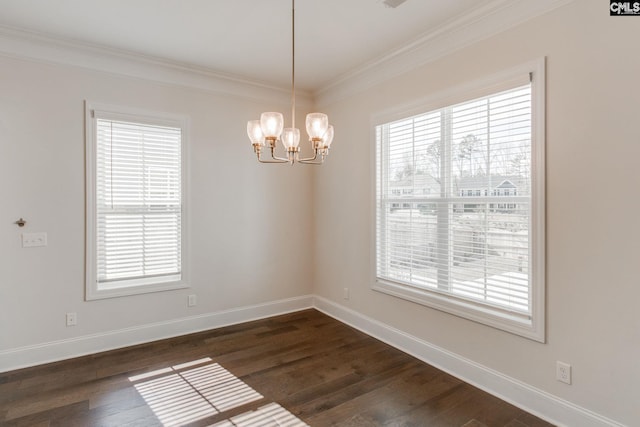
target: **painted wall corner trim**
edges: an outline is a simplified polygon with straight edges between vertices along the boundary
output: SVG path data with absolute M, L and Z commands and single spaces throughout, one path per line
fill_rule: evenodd
M 508 30 L 539 16 L 571 3 L 576 0 L 540 0 L 536 1 L 518 0 L 493 0 L 478 8 L 424 34 L 413 42 L 372 61 L 364 64 L 330 81 L 314 93 L 315 104 L 317 108 L 322 108 L 367 90 L 379 84 L 402 75 L 417 68 L 436 61 L 453 53 Z
M 313 307 L 313 296 L 307 295 L 297 297 L 182 318 L 148 324 L 117 330 L 49 342 L 17 348 L 0 351 L 0 372 L 4 372 L 91 354 L 188 334 L 298 311 Z
M 624 427 L 622 424 L 522 382 L 411 335 L 330 300 L 316 295 L 312 298 L 314 308 L 336 319 L 448 373 L 528 412 L 559 426 L 604 427 Z

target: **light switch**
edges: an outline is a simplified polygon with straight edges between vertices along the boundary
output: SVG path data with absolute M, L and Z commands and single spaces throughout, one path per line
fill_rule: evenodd
M 47 246 L 47 232 L 41 232 L 37 233 L 22 233 L 22 248 L 31 247 Z

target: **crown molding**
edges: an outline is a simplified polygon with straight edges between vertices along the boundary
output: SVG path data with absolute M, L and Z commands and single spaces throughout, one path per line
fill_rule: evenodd
M 0 56 L 78 67 L 85 69 L 221 94 L 234 96 L 261 102 L 274 102 L 285 105 L 290 101 L 290 93 L 288 89 L 200 67 L 78 41 L 53 37 L 45 34 L 0 26 Z M 378 84 L 487 38 L 509 29 L 528 20 L 570 3 L 576 0 L 494 0 L 440 26 L 398 49 L 362 65 L 332 80 L 316 91 L 297 90 L 299 105 L 307 108 L 313 104 L 321 107 L 368 89 Z
M 570 3 L 576 0 L 494 0 L 438 27 L 396 50 L 354 69 L 331 81 L 313 93 L 316 106 L 321 108 L 345 98 L 364 91 L 376 85 L 434 61 L 477 42 L 505 31 L 531 19 Z
M 261 102 L 266 101 L 286 105 L 290 102 L 290 90 L 268 84 L 181 63 L 107 47 L 54 37 L 44 34 L 0 26 L 0 56 L 75 67 L 111 74 L 211 92 L 239 97 Z M 310 106 L 313 101 L 309 92 L 298 90 L 297 95 L 300 106 Z

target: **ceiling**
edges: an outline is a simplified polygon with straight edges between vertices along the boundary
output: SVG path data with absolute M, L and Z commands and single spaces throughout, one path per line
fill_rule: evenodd
M 0 0 L 0 26 L 62 40 L 134 53 L 190 67 L 282 87 L 289 85 L 291 77 L 291 2 L 287 0 Z M 400 49 L 405 45 L 433 33 L 494 0 L 407 0 L 396 8 L 385 7 L 382 0 L 297 0 L 296 5 L 296 86 L 311 91 L 319 90 L 341 76 L 365 66 Z

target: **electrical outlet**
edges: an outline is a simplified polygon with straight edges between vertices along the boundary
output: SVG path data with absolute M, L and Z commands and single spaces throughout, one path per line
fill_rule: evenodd
M 349 300 L 350 297 L 349 288 L 347 288 L 345 287 L 343 291 L 343 297 L 345 300 Z
M 191 294 L 193 295 L 188 295 L 188 307 L 191 307 L 196 306 L 197 302 L 197 299 L 195 294 Z
M 71 313 L 66 313 L 66 326 L 73 326 L 77 325 L 77 313 L 73 312 L 69 312 Z
M 571 384 L 571 365 L 563 362 L 557 361 L 556 370 L 556 379 L 561 382 L 568 384 Z

